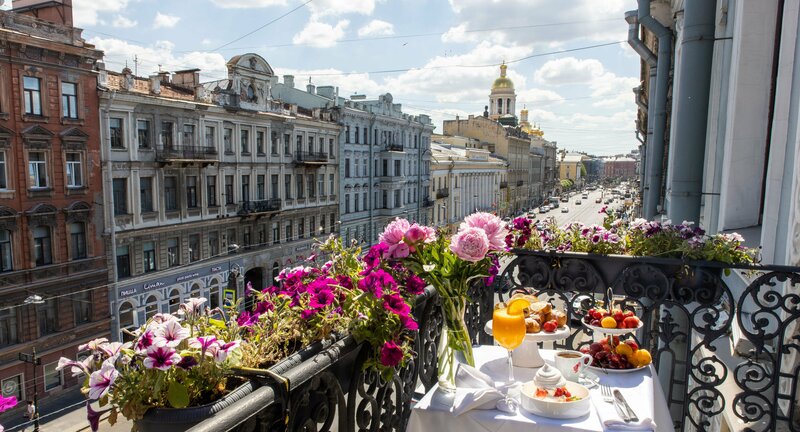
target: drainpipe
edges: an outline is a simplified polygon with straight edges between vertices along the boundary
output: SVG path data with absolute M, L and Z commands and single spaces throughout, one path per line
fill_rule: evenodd
M 686 0 L 684 6 L 684 21 L 681 36 L 681 59 L 674 93 L 677 97 L 674 101 L 674 137 L 670 148 L 667 180 L 666 205 L 668 217 L 677 222 L 684 220 L 698 222 L 700 215 L 701 194 L 702 190 L 712 61 L 715 35 L 716 2 L 704 0 Z
M 655 87 L 652 80 L 653 74 L 651 65 L 650 98 L 648 109 L 648 137 L 645 173 L 645 183 L 643 191 L 643 206 L 642 213 L 644 218 L 651 220 L 655 218 L 660 200 L 663 171 L 663 158 L 665 145 L 668 85 L 671 65 L 672 33 L 670 29 L 665 27 L 650 15 L 650 0 L 638 0 L 638 22 L 643 26 L 655 34 L 658 39 L 658 50 L 655 77 Z M 650 134 L 651 126 L 652 122 L 652 134 Z
M 115 341 L 122 341 L 118 339 L 120 330 L 118 313 L 119 301 L 117 297 L 118 291 L 118 278 L 116 262 L 116 227 L 113 209 L 114 209 L 113 194 L 106 195 L 109 191 L 113 190 L 113 177 L 112 164 L 110 156 L 110 138 L 108 126 L 110 121 L 110 110 L 117 93 L 116 90 L 111 90 L 110 95 L 107 99 L 101 122 L 101 152 L 102 176 L 104 185 L 103 192 L 105 205 L 103 206 L 104 216 L 104 234 L 110 238 L 110 250 L 105 255 L 115 257 L 112 261 L 113 282 L 109 291 L 109 307 L 112 320 L 110 340 Z

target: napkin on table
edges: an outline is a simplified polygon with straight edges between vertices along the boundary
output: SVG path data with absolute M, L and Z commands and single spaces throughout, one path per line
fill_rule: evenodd
M 653 419 L 654 404 L 652 394 L 652 380 L 644 380 L 639 388 L 634 389 L 626 388 L 617 388 L 622 394 L 639 419 L 641 419 L 637 422 L 624 422 L 617 412 L 613 403 L 604 402 L 599 388 L 594 389 L 591 398 L 600 419 L 605 429 L 620 431 L 658 431 L 657 426 Z M 651 395 L 650 397 L 642 397 L 643 393 Z M 615 386 L 611 385 L 613 392 Z M 644 388 L 645 387 L 649 388 L 649 392 Z
M 499 390 L 494 387 L 494 383 L 490 376 L 468 365 L 463 364 L 459 364 L 455 379 L 456 389 L 452 405 L 451 412 L 457 416 L 473 409 L 495 409 L 504 398 L 504 394 Z

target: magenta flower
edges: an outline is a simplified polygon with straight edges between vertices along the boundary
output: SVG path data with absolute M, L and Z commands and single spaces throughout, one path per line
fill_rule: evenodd
M 398 259 L 408 257 L 410 253 L 409 247 L 404 241 L 404 237 L 410 226 L 409 222 L 405 219 L 397 218 L 386 226 L 385 230 L 379 237 L 379 242 L 386 244 L 388 248 L 384 254 L 384 258 L 393 259 Z
M 322 308 L 331 304 L 335 300 L 335 296 L 331 290 L 321 290 L 311 295 L 310 299 L 309 306 L 313 308 Z
M 405 301 L 399 294 L 393 293 L 395 294 L 388 294 L 383 296 L 383 307 L 387 310 L 399 316 L 408 316 L 410 312 L 410 307 Z
M 426 226 L 419 225 L 415 223 L 409 227 L 404 236 L 405 243 L 409 245 L 411 251 L 415 251 L 416 246 L 422 243 L 433 243 L 436 239 L 436 234 L 434 229 Z
M 234 350 L 240 345 L 240 341 L 234 341 L 226 343 L 219 341 L 216 345 L 210 348 L 216 362 L 221 362 L 225 361 L 229 354 Z
M 106 361 L 102 364 L 101 369 L 92 373 L 89 378 L 89 384 L 88 397 L 92 400 L 98 400 L 107 394 L 110 388 L 119 375 L 119 373 L 111 362 Z
M 405 316 L 400 316 L 400 321 L 403 326 L 405 329 L 413 331 L 418 330 L 419 327 L 417 322 L 409 315 Z
M 362 259 L 366 266 L 365 271 L 368 271 L 379 266 L 381 258 L 386 254 L 389 248 L 387 244 L 380 242 L 370 248 L 368 252 Z
M 258 322 L 260 314 L 255 313 L 251 313 L 248 311 L 243 311 L 238 315 L 236 320 L 239 327 L 244 327 L 242 328 L 250 327 Z
M 358 286 L 361 290 L 372 293 L 376 297 L 383 297 L 384 290 L 391 291 L 395 291 L 397 288 L 397 284 L 393 277 L 388 273 L 381 269 L 378 269 L 371 272 L 358 282 Z
M 504 250 L 505 242 L 505 238 L 508 232 L 502 220 L 495 215 L 485 212 L 477 212 L 466 217 L 458 229 L 462 231 L 468 228 L 479 228 L 484 230 L 489 241 L 489 249 L 499 251 Z
M 304 309 L 301 313 L 301 318 L 305 320 L 309 319 L 317 313 L 317 310 L 312 308 L 313 309 Z
M 87 421 L 89 422 L 90 428 L 93 432 L 98 431 L 99 427 L 99 423 L 101 416 L 102 412 L 98 412 L 92 409 L 91 405 L 91 401 L 87 400 L 86 406 L 87 410 Z
M 107 338 L 96 338 L 84 344 L 78 345 L 78 351 L 83 351 L 88 349 L 94 351 L 98 351 L 101 344 L 109 342 Z
M 184 327 L 177 321 L 173 320 L 156 327 L 154 333 L 156 337 L 164 340 L 168 346 L 175 347 L 184 339 L 188 338 L 190 334 L 189 329 Z
M 168 370 L 175 364 L 181 360 L 181 356 L 171 347 L 163 344 L 158 344 L 150 347 L 146 352 L 147 356 L 143 361 L 145 367 L 149 369 L 158 369 L 164 371 Z
M 175 365 L 178 367 L 182 369 L 186 370 L 190 369 L 198 364 L 198 363 L 197 359 L 193 356 L 185 356 L 181 358 L 181 360 Z
M 213 356 L 214 355 L 210 352 L 211 348 L 219 343 L 216 337 L 212 336 L 202 336 L 198 337 L 189 339 L 188 345 L 193 348 L 199 348 L 201 351 L 201 356 L 209 355 Z
M 138 351 L 146 351 L 149 347 L 153 345 L 155 339 L 155 335 L 152 329 L 147 329 L 140 335 L 136 342 L 135 349 Z
M 490 245 L 489 240 L 484 230 L 476 227 L 468 227 L 461 230 L 451 238 L 450 249 L 457 257 L 466 261 L 473 262 L 477 262 L 483 259 L 489 250 Z
M 4 412 L 12 408 L 17 405 L 17 400 L 15 396 L 4 397 L 0 396 L 0 413 Z
M 258 303 L 257 303 L 255 308 L 254 309 L 254 313 L 260 315 L 270 311 L 274 310 L 274 305 L 272 302 L 268 301 L 263 301 Z
M 253 289 L 252 282 L 248 281 L 245 288 L 245 297 L 247 297 L 251 296 L 254 290 Z
M 386 341 L 380 351 L 380 360 L 381 364 L 387 367 L 394 367 L 399 365 L 404 356 L 404 354 L 400 346 L 399 346 L 393 341 Z
M 411 274 L 406 280 L 405 283 L 406 291 L 411 294 L 415 295 L 419 295 L 423 293 L 425 288 L 427 285 L 425 281 L 421 278 L 415 274 Z

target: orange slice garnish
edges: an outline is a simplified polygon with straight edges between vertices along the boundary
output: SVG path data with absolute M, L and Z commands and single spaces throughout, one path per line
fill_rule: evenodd
M 531 303 L 526 299 L 522 298 L 518 298 L 509 302 L 507 306 L 507 314 L 512 315 L 523 314 L 525 309 L 530 307 Z

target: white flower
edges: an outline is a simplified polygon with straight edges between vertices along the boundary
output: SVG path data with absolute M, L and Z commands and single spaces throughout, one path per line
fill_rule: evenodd
M 89 349 L 93 351 L 95 351 L 99 350 L 99 346 L 104 343 L 108 342 L 108 338 L 98 338 L 87 342 L 89 343 L 79 345 L 78 350 L 79 351 L 83 351 L 87 349 Z
M 105 361 L 102 365 L 101 369 L 92 373 L 89 378 L 89 384 L 88 397 L 92 400 L 97 400 L 106 395 L 116 379 L 118 377 L 119 373 L 111 362 Z
M 184 327 L 177 321 L 169 321 L 155 328 L 154 335 L 164 341 L 166 345 L 173 347 L 177 346 L 182 340 L 190 336 L 190 330 Z
M 434 270 L 436 266 L 434 265 L 436 264 L 429 264 L 427 265 L 423 265 L 422 267 L 425 272 L 430 272 Z

